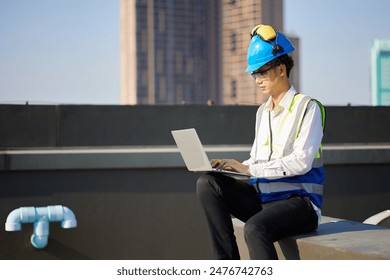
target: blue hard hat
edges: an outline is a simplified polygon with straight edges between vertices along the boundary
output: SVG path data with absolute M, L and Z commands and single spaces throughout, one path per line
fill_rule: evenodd
M 258 69 L 269 62 L 280 56 L 294 52 L 295 48 L 285 35 L 281 34 L 283 33 L 276 32 L 274 38 L 270 40 L 266 40 L 262 39 L 260 35 L 255 34 L 251 34 L 252 38 L 248 49 L 247 55 L 248 67 L 246 68 L 246 72 L 252 72 Z M 267 26 L 271 28 L 273 27 Z

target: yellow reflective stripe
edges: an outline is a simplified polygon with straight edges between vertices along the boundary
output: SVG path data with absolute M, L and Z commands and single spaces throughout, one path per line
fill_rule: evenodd
M 304 108 L 303 113 L 300 118 L 294 138 L 295 139 L 297 138 L 302 124 L 304 115 L 305 115 L 306 109 L 308 105 L 311 100 L 315 101 L 318 105 L 320 109 L 321 113 L 321 116 L 322 126 L 324 130 L 325 122 L 325 109 L 324 107 L 318 100 L 314 99 L 309 99 L 305 104 Z M 321 158 L 322 152 L 322 145 L 321 143 L 320 147 L 315 156 L 315 159 L 317 159 Z M 294 99 L 293 101 L 295 101 Z
M 288 112 L 292 112 L 295 107 L 299 102 L 296 101 L 301 101 L 304 96 L 304 95 L 300 93 L 296 93 L 298 94 L 295 94 L 288 110 L 290 111 Z
M 318 150 L 315 156 L 315 158 L 320 158 L 322 153 L 322 144 L 320 144 L 319 152 Z
M 319 101 L 315 99 L 311 99 L 316 102 L 319 107 L 321 111 L 321 116 L 323 130 L 325 127 L 326 113 L 325 108 L 320 101 Z
M 322 103 L 315 99 L 311 99 L 316 102 L 319 107 L 321 112 L 321 117 L 323 131 L 325 128 L 325 123 L 326 115 L 325 108 L 322 104 Z M 320 158 L 322 154 L 322 144 L 321 144 L 318 152 L 316 153 L 315 158 Z
M 269 135 L 266 139 L 266 142 L 262 145 L 265 146 L 269 146 Z

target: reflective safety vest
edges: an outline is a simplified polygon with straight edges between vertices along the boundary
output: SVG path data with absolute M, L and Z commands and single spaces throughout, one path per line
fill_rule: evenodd
M 259 191 L 259 195 L 263 203 L 265 203 L 285 199 L 293 195 L 297 195 L 310 198 L 311 202 L 315 204 L 318 208 L 322 209 L 322 202 L 324 178 L 324 173 L 322 151 L 321 145 L 316 155 L 311 168 L 306 174 L 288 177 L 284 177 L 277 179 L 253 178 L 250 180 L 251 184 L 256 185 Z M 325 125 L 325 108 L 320 102 L 307 96 L 298 93 L 294 97 L 290 107 L 286 116 L 292 118 L 288 122 L 289 125 L 283 128 L 290 127 L 290 130 L 284 146 L 280 147 L 279 155 L 282 157 L 286 156 L 292 153 L 295 139 L 297 138 L 309 103 L 313 101 L 317 103 L 321 111 L 322 123 L 323 129 Z M 265 105 L 264 103 L 259 109 L 257 115 L 257 124 L 260 125 Z M 258 128 L 255 130 L 259 133 Z

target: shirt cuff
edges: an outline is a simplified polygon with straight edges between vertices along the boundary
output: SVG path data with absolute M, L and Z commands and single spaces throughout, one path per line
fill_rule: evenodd
M 264 167 L 264 164 L 260 163 L 260 164 L 249 165 L 249 170 L 252 176 L 270 179 L 276 179 L 284 177 L 289 176 L 283 169 L 279 167 L 275 168 Z

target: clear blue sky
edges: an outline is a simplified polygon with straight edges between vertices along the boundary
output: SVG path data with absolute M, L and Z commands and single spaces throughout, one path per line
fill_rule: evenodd
M 119 0 L 0 0 L 0 101 L 24 101 L 28 100 L 32 103 L 55 104 L 120 104 L 119 31 Z
M 390 1 L 386 0 L 285 0 L 285 7 L 284 11 L 285 17 L 284 26 L 287 33 L 294 34 L 300 38 L 301 86 L 300 91 L 317 98 L 327 105 L 345 105 L 349 103 L 353 105 L 371 105 L 370 77 L 371 49 L 374 39 L 390 39 Z
M 35 104 L 120 104 L 119 90 L 120 75 L 119 60 L 119 0 L 35 0 L 0 0 L 0 103 L 22 103 L 26 101 Z M 301 86 L 299 90 L 320 100 L 326 105 L 370 105 L 370 49 L 375 38 L 390 39 L 390 1 L 386 0 L 285 0 L 284 23 L 286 33 L 297 35 L 300 39 Z

